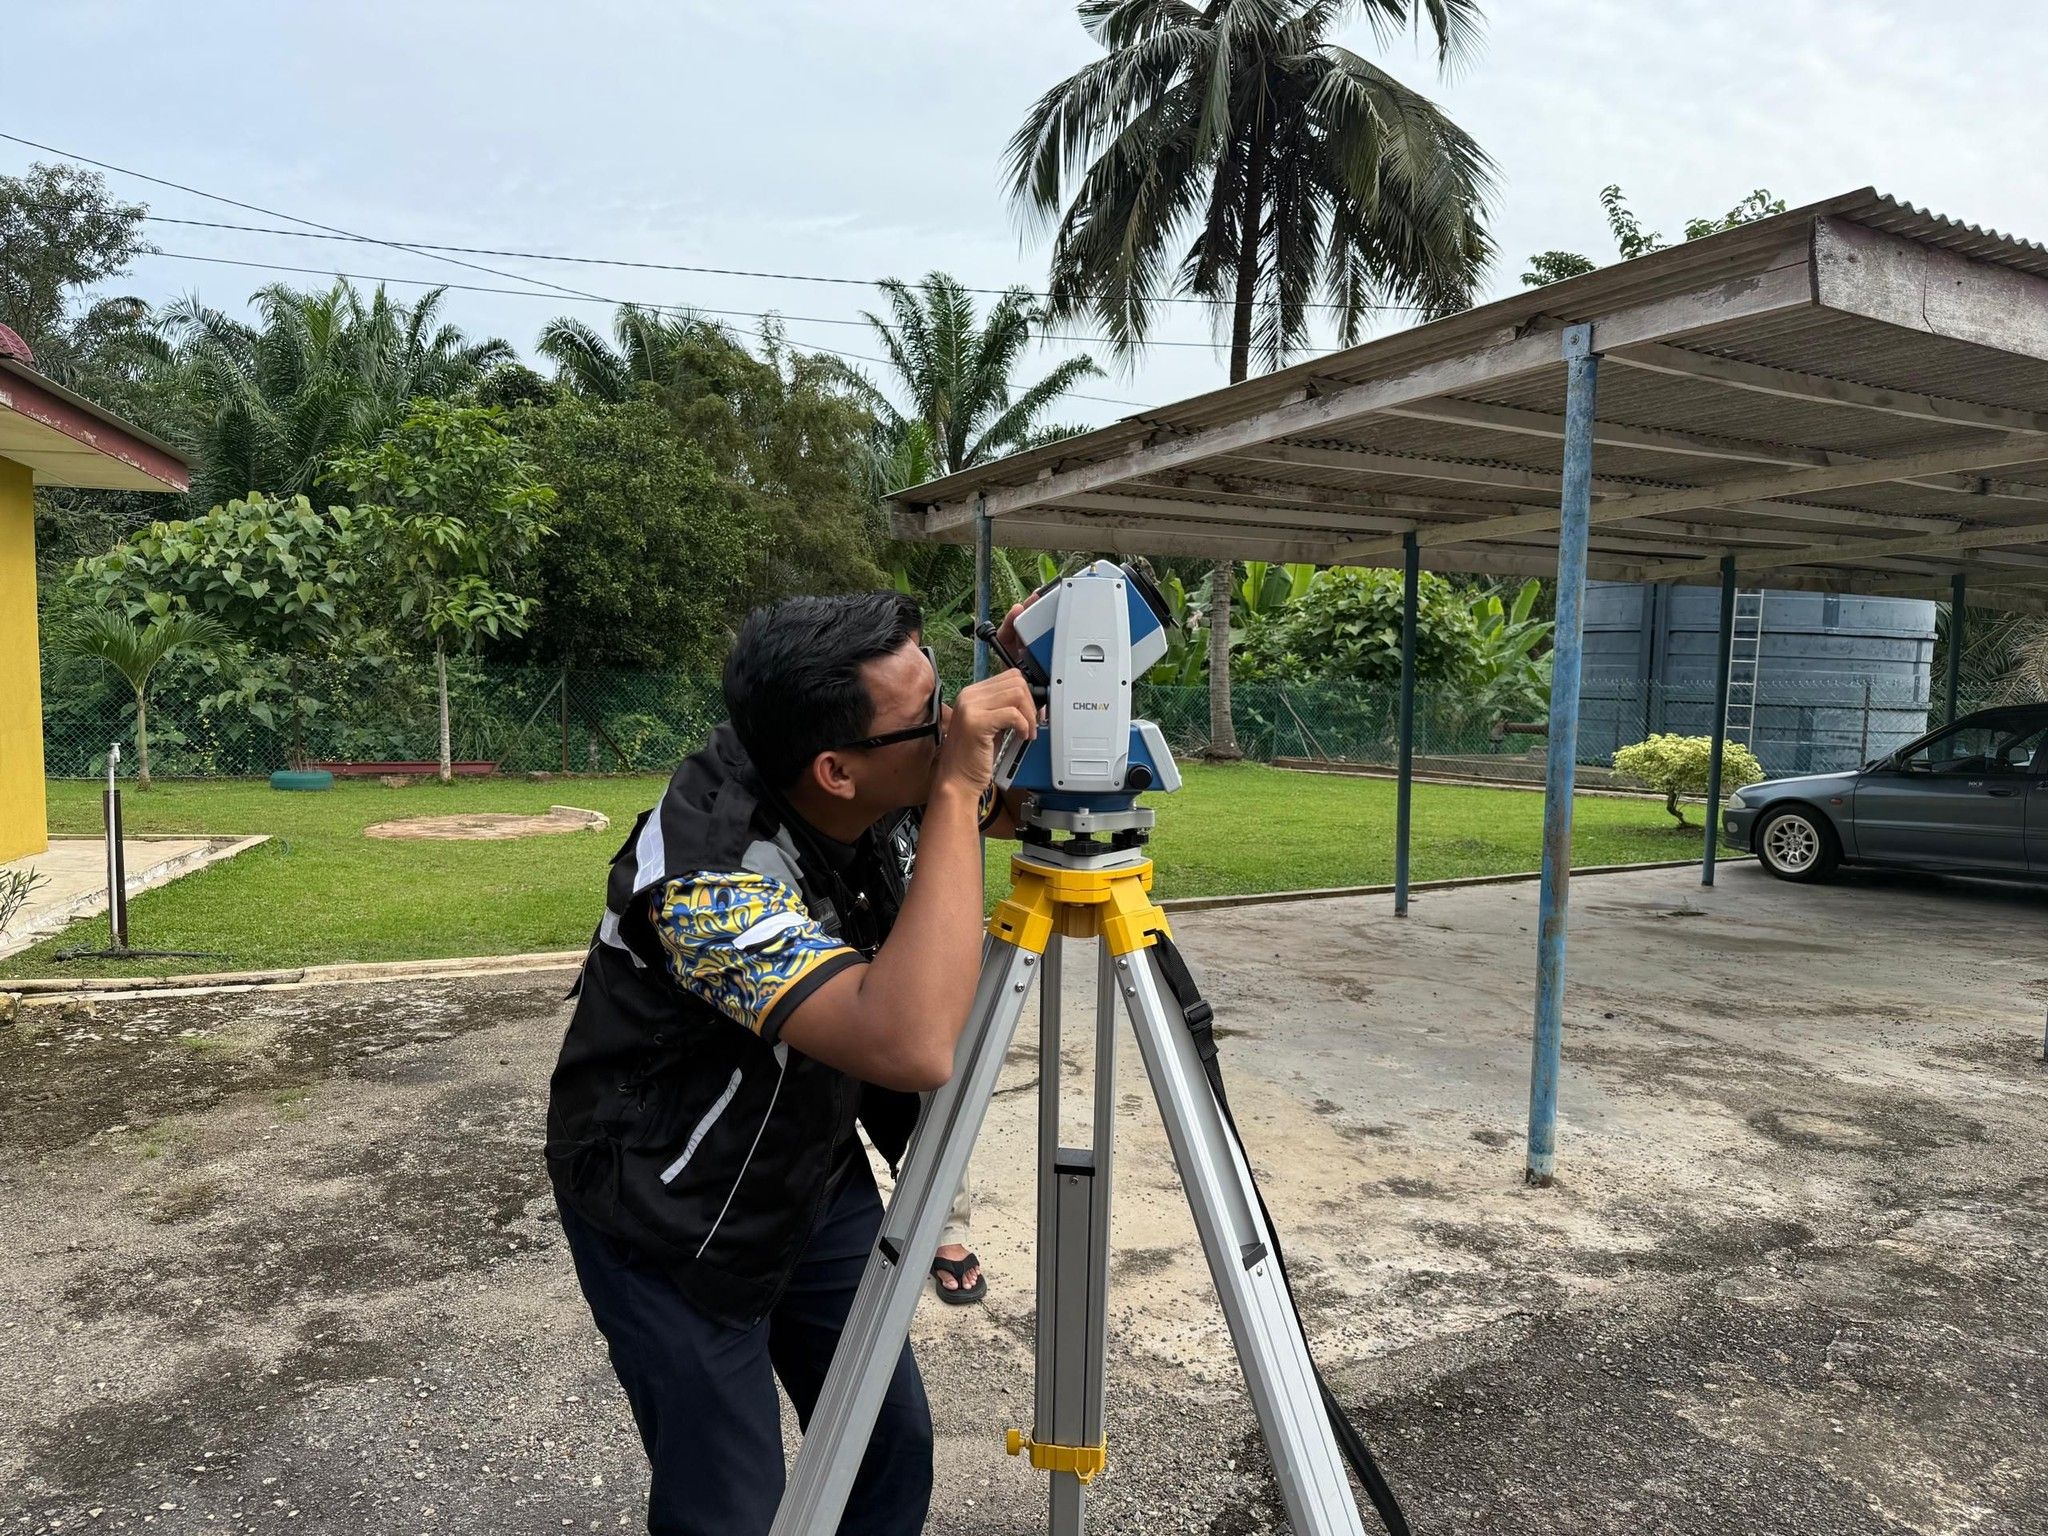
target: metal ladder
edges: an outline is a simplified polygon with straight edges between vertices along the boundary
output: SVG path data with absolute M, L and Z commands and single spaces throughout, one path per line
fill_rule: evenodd
M 1731 641 L 1727 713 L 1725 723 L 1727 740 L 1753 747 L 1760 671 L 1760 656 L 1764 625 L 1764 590 L 1736 592 Z

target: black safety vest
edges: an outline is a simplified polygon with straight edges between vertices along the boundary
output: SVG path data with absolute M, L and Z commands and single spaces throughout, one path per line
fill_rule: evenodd
M 557 1200 L 590 1224 L 666 1269 L 693 1307 L 737 1327 L 757 1322 L 777 1301 L 821 1212 L 838 1154 L 859 1122 L 892 1168 L 899 1164 L 919 1113 L 919 1096 L 865 1085 L 781 1043 L 771 1044 L 674 983 L 652 923 L 649 898 L 669 881 L 699 872 L 755 869 L 796 880 L 807 910 L 830 934 L 870 954 L 885 938 L 900 908 L 917 835 L 914 812 L 890 818 L 837 857 L 766 791 L 728 724 L 678 767 L 657 807 L 641 816 L 611 864 L 605 915 L 586 957 L 549 1095 L 545 1157 Z

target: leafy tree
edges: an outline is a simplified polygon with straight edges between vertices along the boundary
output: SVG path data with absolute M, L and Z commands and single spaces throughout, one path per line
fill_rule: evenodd
M 141 624 L 116 609 L 95 607 L 81 610 L 52 636 L 54 648 L 61 654 L 99 658 L 119 673 L 135 693 L 135 707 L 138 789 L 145 791 L 152 789 L 148 727 L 148 694 L 151 675 L 161 663 L 180 651 L 206 653 L 218 650 L 229 638 L 225 626 L 209 616 L 188 610 L 175 611 Z
M 1317 571 L 1300 597 L 1248 638 L 1248 657 L 1259 674 L 1378 683 L 1397 681 L 1401 670 L 1403 579 L 1399 571 L 1357 567 L 1332 567 Z M 1434 572 L 1422 572 L 1418 592 L 1417 677 L 1426 681 L 1461 685 L 1469 675 L 1477 643 L 1477 625 L 1465 601 L 1450 582 Z
M 216 507 L 199 518 L 154 523 L 103 554 L 82 560 L 75 571 L 74 602 L 116 609 L 131 619 L 163 619 L 183 610 L 211 616 L 256 650 L 283 658 L 281 677 L 259 664 L 239 667 L 229 690 L 209 701 L 215 708 L 235 700 L 267 727 L 276 723 L 274 699 L 282 696 L 292 723 L 292 761 L 303 762 L 303 721 L 315 707 L 299 684 L 304 668 L 334 654 L 355 651 L 364 636 L 363 607 L 376 578 L 375 552 L 362 520 L 346 506 L 317 511 L 303 495 L 285 499 L 254 495 Z
M 1718 218 L 1689 218 L 1683 227 L 1685 241 L 1691 241 L 1738 227 L 1744 224 L 1786 212 L 1788 206 L 1785 199 L 1773 196 L 1767 189 L 1755 189 Z
M 511 347 L 500 339 L 471 341 L 456 327 L 439 320 L 443 290 L 430 290 L 410 305 L 388 297 L 381 285 L 367 298 L 345 279 L 324 292 L 302 292 L 281 284 L 265 286 L 251 298 L 260 316 L 254 325 L 187 299 L 168 308 L 164 322 L 176 341 L 171 367 L 194 410 L 186 441 L 197 462 L 191 494 L 204 503 L 261 491 L 271 495 L 307 493 L 321 480 L 334 456 L 366 447 L 401 422 L 418 398 L 448 400 L 475 386 L 488 370 L 511 359 Z
M 150 387 L 165 352 L 148 305 L 132 295 L 90 295 L 92 287 L 123 275 L 134 257 L 150 250 L 141 233 L 146 207 L 117 200 L 99 174 L 66 166 L 37 163 L 22 177 L 0 177 L 0 319 L 31 348 L 35 369 L 148 428 L 163 431 L 175 413 L 175 401 Z M 47 487 L 36 492 L 38 574 L 42 584 L 54 589 L 79 556 L 104 550 L 119 537 L 163 515 L 160 495 Z
M 873 417 L 851 393 L 845 368 L 837 359 L 791 350 L 773 323 L 763 326 L 761 356 L 748 351 L 726 328 L 696 316 L 658 314 L 624 305 L 615 316 L 611 343 L 579 320 L 557 319 L 543 330 L 538 349 L 556 364 L 559 384 L 589 400 L 616 403 L 642 394 L 668 412 L 681 436 L 704 452 L 718 472 L 743 488 L 745 514 L 761 531 L 759 553 L 749 572 L 747 605 L 795 592 L 825 592 L 879 587 L 887 581 L 875 558 L 885 534 L 874 496 Z
M 531 588 L 541 596 L 526 637 L 535 656 L 563 667 L 617 665 L 664 667 L 710 659 L 737 620 L 765 532 L 749 515 L 744 488 L 719 475 L 703 452 L 678 434 L 666 413 L 650 399 L 633 397 L 616 406 L 570 396 L 548 407 L 521 411 L 512 423 L 533 458 L 538 475 L 557 495 L 548 519 L 555 535 L 539 544 L 532 557 Z
M 396 427 L 371 448 L 337 458 L 330 478 L 349 489 L 383 561 L 385 579 L 396 596 L 396 625 L 430 647 L 435 662 L 439 723 L 439 775 L 443 783 L 453 780 L 447 662 L 450 641 L 466 651 L 481 636 L 517 635 L 524 631 L 535 600 L 510 589 L 509 577 L 551 529 L 542 521 L 556 494 L 539 481 L 518 440 L 501 430 L 502 412 L 493 407 L 459 407 L 422 399 Z
M 1522 274 L 1521 280 L 1526 287 L 1542 286 L 1597 270 L 1597 263 L 1578 253 L 1559 250 L 1548 250 L 1529 257 L 1529 270 Z
M 140 228 L 147 207 L 116 201 L 99 173 L 69 166 L 35 163 L 23 177 L 0 177 L 0 322 L 15 331 L 32 350 L 38 370 L 62 383 L 77 384 L 94 356 L 115 343 L 132 341 L 147 326 L 148 309 L 140 300 L 124 297 L 103 298 L 79 311 L 75 306 L 78 291 L 125 273 L 133 258 L 150 250 Z
M 1702 797 L 1707 791 L 1711 766 L 1712 737 L 1659 733 L 1614 753 L 1615 771 L 1666 795 L 1666 807 L 1681 829 L 1688 826 L 1680 804 L 1680 796 Z M 1761 781 L 1766 775 L 1750 748 L 1730 741 L 1724 745 L 1722 785 L 1725 793 Z
M 1143 345 L 1156 303 L 1170 291 L 1207 300 L 1228 324 L 1231 382 L 1247 378 L 1255 353 L 1262 368 L 1278 367 L 1307 345 L 1316 294 L 1332 308 L 1339 338 L 1354 342 L 1377 305 L 1410 302 L 1435 315 L 1465 307 L 1493 250 L 1481 218 L 1492 170 L 1476 143 L 1429 101 L 1330 36 L 1355 15 L 1385 32 L 1411 19 L 1406 0 L 1085 0 L 1080 19 L 1107 53 L 1046 93 L 1031 110 L 1006 151 L 1012 196 L 1028 215 L 1054 225 L 1052 308 L 1055 315 L 1092 314 L 1126 353 Z M 1229 698 L 1229 562 L 1218 562 L 1211 583 L 1211 753 L 1237 755 Z M 1465 56 L 1480 27 L 1477 0 L 1431 0 L 1412 14 L 1433 33 L 1440 68 Z
M 1646 230 L 1628 205 L 1620 185 L 1611 184 L 1601 190 L 1600 199 L 1620 260 L 1628 260 L 1665 248 L 1661 233 Z M 1689 218 L 1683 227 L 1687 242 L 1705 237 L 1787 211 L 1785 199 L 1775 197 L 1766 189 L 1756 189 L 1721 216 Z M 1551 250 L 1530 257 L 1530 269 L 1520 278 L 1525 286 L 1536 287 L 1598 269 L 1598 263 L 1579 253 Z

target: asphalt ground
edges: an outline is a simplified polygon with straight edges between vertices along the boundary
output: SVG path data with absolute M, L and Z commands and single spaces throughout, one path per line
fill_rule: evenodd
M 1380 897 L 1183 914 L 1175 926 L 1218 1011 L 1233 1099 L 1289 1253 L 1314 1346 L 1423 1532 L 2048 1533 L 2048 1157 L 2040 1029 L 2048 1004 L 2048 894 L 1867 875 L 1808 891 L 1732 866 L 1710 893 L 1683 869 L 1586 878 L 1576 884 L 1558 1185 L 1522 1186 L 1535 885 L 1429 893 L 1399 922 Z M 30 1007 L 0 1038 L 0 1531 L 536 1532 L 639 1527 L 645 1474 L 633 1428 L 576 1289 L 537 1154 L 546 1077 L 563 1023 L 560 973 Z M 1127 1043 L 1119 1066 L 1108 1471 L 1094 1489 L 1100 1530 L 1248 1533 L 1286 1528 L 1141 1067 Z M 1042 1528 L 1043 1479 L 999 1450 L 1002 1429 L 1029 1420 L 1036 1028 L 1027 1014 L 977 1155 L 976 1244 L 992 1276 L 983 1308 L 921 1307 L 915 1333 L 940 1435 L 932 1532 L 1028 1532 Z M 1085 1064 L 1086 964 L 1072 964 L 1067 1059 Z

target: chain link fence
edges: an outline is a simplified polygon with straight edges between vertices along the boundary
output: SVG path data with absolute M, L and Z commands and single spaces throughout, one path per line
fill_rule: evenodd
M 463 660 L 451 665 L 451 740 L 455 760 L 491 764 L 500 772 L 605 773 L 666 771 L 703 741 L 724 713 L 717 678 L 675 673 L 505 668 Z M 387 662 L 318 667 L 290 702 L 251 709 L 193 667 L 166 668 L 150 692 L 151 767 L 159 777 L 263 776 L 300 756 L 308 762 L 421 763 L 439 757 L 436 697 L 430 669 Z M 1944 706 L 1923 680 L 1840 674 L 1764 681 L 1759 687 L 1750 744 L 1772 776 L 1851 768 L 1892 750 L 1942 722 Z M 1232 690 L 1238 747 L 1252 760 L 1311 759 L 1391 766 L 1398 753 L 1398 689 L 1393 684 L 1238 682 Z M 1416 752 L 1424 771 L 1540 781 L 1546 745 L 1543 719 L 1508 719 L 1459 691 L 1423 686 L 1417 692 Z M 125 683 L 98 662 L 49 657 L 43 675 L 46 771 L 57 778 L 103 774 L 108 743 L 123 742 L 124 772 L 134 769 L 135 702 Z M 1589 680 L 1583 692 L 1578 756 L 1593 780 L 1618 749 L 1657 731 L 1707 735 L 1713 726 L 1714 680 L 1709 677 L 1659 684 Z M 1136 690 L 1137 713 L 1158 723 L 1177 754 L 1194 755 L 1210 742 L 1207 688 L 1141 684 Z

